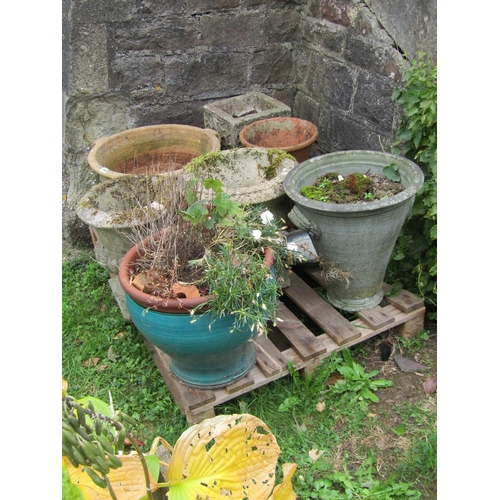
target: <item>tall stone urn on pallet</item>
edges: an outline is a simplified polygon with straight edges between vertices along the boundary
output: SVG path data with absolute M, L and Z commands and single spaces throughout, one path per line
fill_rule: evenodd
M 315 157 L 301 163 L 287 174 L 283 184 L 285 192 L 295 204 L 288 216 L 297 227 L 308 232 L 323 263 L 334 266 L 347 274 L 347 279 L 327 279 L 327 296 L 332 305 L 346 311 L 359 311 L 373 308 L 382 301 L 384 294 L 382 287 L 386 270 L 394 247 L 403 225 L 411 211 L 416 193 L 422 186 L 424 179 L 422 171 L 414 162 L 402 157 L 375 151 L 359 151 L 355 150 L 331 153 Z M 314 184 L 318 177 L 330 172 L 335 172 L 345 177 L 353 173 L 364 174 L 368 172 L 384 175 L 384 167 L 390 164 L 396 165 L 406 190 L 385 199 L 349 204 L 328 203 L 309 199 L 301 194 L 301 188 Z

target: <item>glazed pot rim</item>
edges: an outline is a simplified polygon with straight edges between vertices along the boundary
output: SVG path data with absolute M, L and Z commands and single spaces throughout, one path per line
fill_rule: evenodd
M 172 313 L 189 313 L 195 308 L 199 308 L 200 313 L 209 307 L 203 307 L 213 295 L 194 298 L 176 298 L 178 299 L 156 297 L 147 293 L 141 291 L 132 285 L 130 278 L 129 271 L 133 268 L 136 261 L 143 253 L 142 248 L 148 244 L 151 239 L 157 234 L 167 230 L 169 228 L 165 228 L 149 236 L 128 250 L 120 263 L 118 271 L 118 277 L 120 284 L 125 292 L 135 302 L 144 307 L 152 309 L 156 311 Z M 272 266 L 274 259 L 270 248 L 265 247 L 264 262 L 269 270 Z
M 424 179 L 424 174 L 416 163 L 404 157 L 390 153 L 385 153 L 381 151 L 363 150 L 348 150 L 329 153 L 311 158 L 301 163 L 287 175 L 283 183 L 284 191 L 294 203 L 318 213 L 357 212 L 363 212 L 389 209 L 415 196 L 422 186 Z M 408 172 L 413 173 L 413 179 L 410 179 L 410 185 L 401 192 L 382 200 L 377 200 L 348 204 L 341 204 L 317 201 L 304 196 L 299 192 L 302 186 L 294 185 L 303 178 L 305 172 L 313 169 L 316 163 L 320 162 L 324 163 L 331 159 L 346 159 L 338 164 L 331 163 L 329 168 L 325 164 L 319 176 L 331 171 L 337 171 L 337 169 L 357 163 L 366 165 L 369 160 L 379 158 L 394 160 L 400 166 L 406 166 Z M 371 165 L 378 167 L 389 162 L 378 162 Z M 349 158 L 353 160 L 350 164 Z
M 299 143 L 296 143 L 290 146 L 281 146 L 276 148 L 287 152 L 299 150 L 303 149 L 313 144 L 317 140 L 319 133 L 317 126 L 313 123 L 307 120 L 298 117 L 282 116 L 280 117 L 273 117 L 261 119 L 248 124 L 241 129 L 239 136 L 240 141 L 247 147 L 262 147 L 260 146 L 252 145 L 245 137 L 246 132 L 251 129 L 264 123 L 273 122 L 283 122 L 290 121 L 296 124 L 303 124 L 310 128 L 312 132 L 311 136 L 307 139 Z

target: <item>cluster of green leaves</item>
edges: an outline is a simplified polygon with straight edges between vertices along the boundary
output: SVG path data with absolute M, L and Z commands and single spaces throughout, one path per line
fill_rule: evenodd
M 403 115 L 392 152 L 407 157 L 418 164 L 424 173 L 425 179 L 423 186 L 416 196 L 411 216 L 406 222 L 394 249 L 388 269 L 389 279 L 394 282 L 400 281 L 405 288 L 422 296 L 427 303 L 429 319 L 437 319 L 437 295 L 437 65 L 433 64 L 425 53 L 419 53 L 418 58 L 412 62 L 410 69 L 406 72 L 404 88 L 395 88 L 392 98 L 402 107 Z
M 214 231 L 214 235 L 206 247 L 203 257 L 190 263 L 204 269 L 199 285 L 206 284 L 210 295 L 208 302 L 210 315 L 214 317 L 223 317 L 230 313 L 234 315 L 235 323 L 233 327 L 235 331 L 248 327 L 252 330 L 266 331 L 266 325 L 269 320 L 275 323 L 277 319 L 277 305 L 279 294 L 278 282 L 266 266 L 264 259 L 264 248 L 270 248 L 274 257 L 274 272 L 282 276 L 286 266 L 286 241 L 281 232 L 281 226 L 263 206 L 242 206 L 223 191 L 223 184 L 218 180 L 210 178 L 203 181 L 203 191 L 196 187 L 199 181 L 195 179 L 188 189 L 187 199 L 190 206 L 181 213 L 185 219 L 195 225 Z
M 352 402 L 358 401 L 361 405 L 366 406 L 370 402 L 378 402 L 379 400 L 375 393 L 378 389 L 392 386 L 393 382 L 389 380 L 379 379 L 373 379 L 379 374 L 378 370 L 373 370 L 368 373 L 365 372 L 362 366 L 354 361 L 350 352 L 347 348 L 342 351 L 344 363 L 338 366 L 337 370 L 343 377 L 331 389 L 333 393 L 341 394 Z
M 189 182 L 187 188 L 187 201 L 189 206 L 185 211 L 181 211 L 184 218 L 195 225 L 201 225 L 208 229 L 212 229 L 218 226 L 224 227 L 234 225 L 234 217 L 241 217 L 243 213 L 242 209 L 236 201 L 232 200 L 231 196 L 223 191 L 223 183 L 219 180 L 210 178 L 202 182 L 205 189 L 213 191 L 215 195 L 209 206 L 207 200 L 199 197 L 198 191 L 196 188 L 198 182 L 195 178 Z

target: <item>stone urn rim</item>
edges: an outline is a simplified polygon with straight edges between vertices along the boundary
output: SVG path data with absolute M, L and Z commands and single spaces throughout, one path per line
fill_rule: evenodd
M 121 183 L 132 182 L 147 182 L 148 179 L 161 179 L 161 174 L 137 176 L 130 174 L 124 174 L 119 177 L 111 179 L 103 183 L 96 184 L 85 193 L 78 203 L 76 211 L 78 217 L 86 224 L 98 229 L 124 229 L 142 224 L 150 220 L 151 214 L 144 213 L 144 220 L 137 217 L 128 219 L 120 215 L 124 211 L 113 210 L 109 211 L 98 207 L 96 199 L 105 192 L 114 188 Z M 158 218 L 162 215 L 162 207 L 158 207 Z
M 371 150 L 348 150 L 334 152 L 311 158 L 302 164 L 302 168 L 291 171 L 286 177 L 283 183 L 283 187 L 288 197 L 294 202 L 304 206 L 314 212 L 358 212 L 390 210 L 394 206 L 414 196 L 421 188 L 424 181 L 423 171 L 415 168 L 416 164 L 410 160 L 394 154 Z M 313 170 L 317 162 L 324 164 L 320 172 L 316 174 L 316 178 L 339 167 L 359 165 L 363 161 L 368 168 L 379 167 L 381 157 L 396 162 L 405 164 L 414 175 L 414 179 L 408 179 L 409 185 L 402 191 L 394 196 L 390 196 L 385 199 L 343 204 L 339 203 L 323 202 L 308 198 L 300 193 L 300 189 L 308 184 L 294 185 L 303 175 L 304 164 L 309 165 Z M 328 165 L 328 159 L 345 159 L 345 163 L 341 164 L 337 163 L 333 166 Z M 401 179 L 403 185 L 405 179 Z M 387 160 L 387 164 L 392 162 Z
M 284 180 L 290 171 L 298 164 L 296 160 L 285 156 L 280 163 L 276 176 L 270 179 L 264 179 L 263 182 L 245 186 L 225 185 L 224 190 L 234 199 L 242 203 L 250 199 L 256 204 L 267 202 L 270 196 L 275 197 L 286 194 L 283 187 Z M 221 158 L 217 167 L 219 170 L 216 174 L 220 173 L 224 174 L 224 170 L 228 171 L 240 167 L 243 163 L 237 164 L 240 159 L 245 160 L 245 156 L 249 157 L 251 165 L 257 167 L 260 165 L 259 161 L 262 157 L 267 159 L 270 151 L 275 151 L 283 153 L 288 153 L 278 148 L 243 147 L 226 150 L 222 150 L 214 153 L 208 153 L 192 161 L 197 161 L 204 156 L 213 156 L 215 158 Z M 213 171 L 208 170 L 205 176 L 200 171 L 202 178 L 213 176 L 218 178 Z

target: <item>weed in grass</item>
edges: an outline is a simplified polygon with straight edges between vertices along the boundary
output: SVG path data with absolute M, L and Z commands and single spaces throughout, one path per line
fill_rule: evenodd
M 427 408 L 420 403 L 407 404 L 407 403 L 395 408 L 396 413 L 400 416 L 401 422 L 400 426 L 406 430 L 410 443 L 406 449 L 397 472 L 402 477 L 411 478 L 411 480 L 420 480 L 425 484 L 437 480 L 437 427 L 436 414 L 433 408 Z
M 406 338 L 402 336 L 398 336 L 398 341 L 401 345 L 408 353 L 412 354 L 421 349 L 426 345 L 428 340 L 430 336 L 429 331 L 425 330 L 419 330 L 416 335 L 410 338 Z
M 315 499 L 328 500 L 373 499 L 378 498 L 386 500 L 418 500 L 421 496 L 420 492 L 414 488 L 412 484 L 398 481 L 391 477 L 383 481 L 377 479 L 376 459 L 373 452 L 369 452 L 367 457 L 361 466 L 352 473 L 345 465 L 342 471 L 331 472 L 323 465 L 324 473 L 318 478 L 306 478 L 299 476 L 295 489 L 301 499 Z

